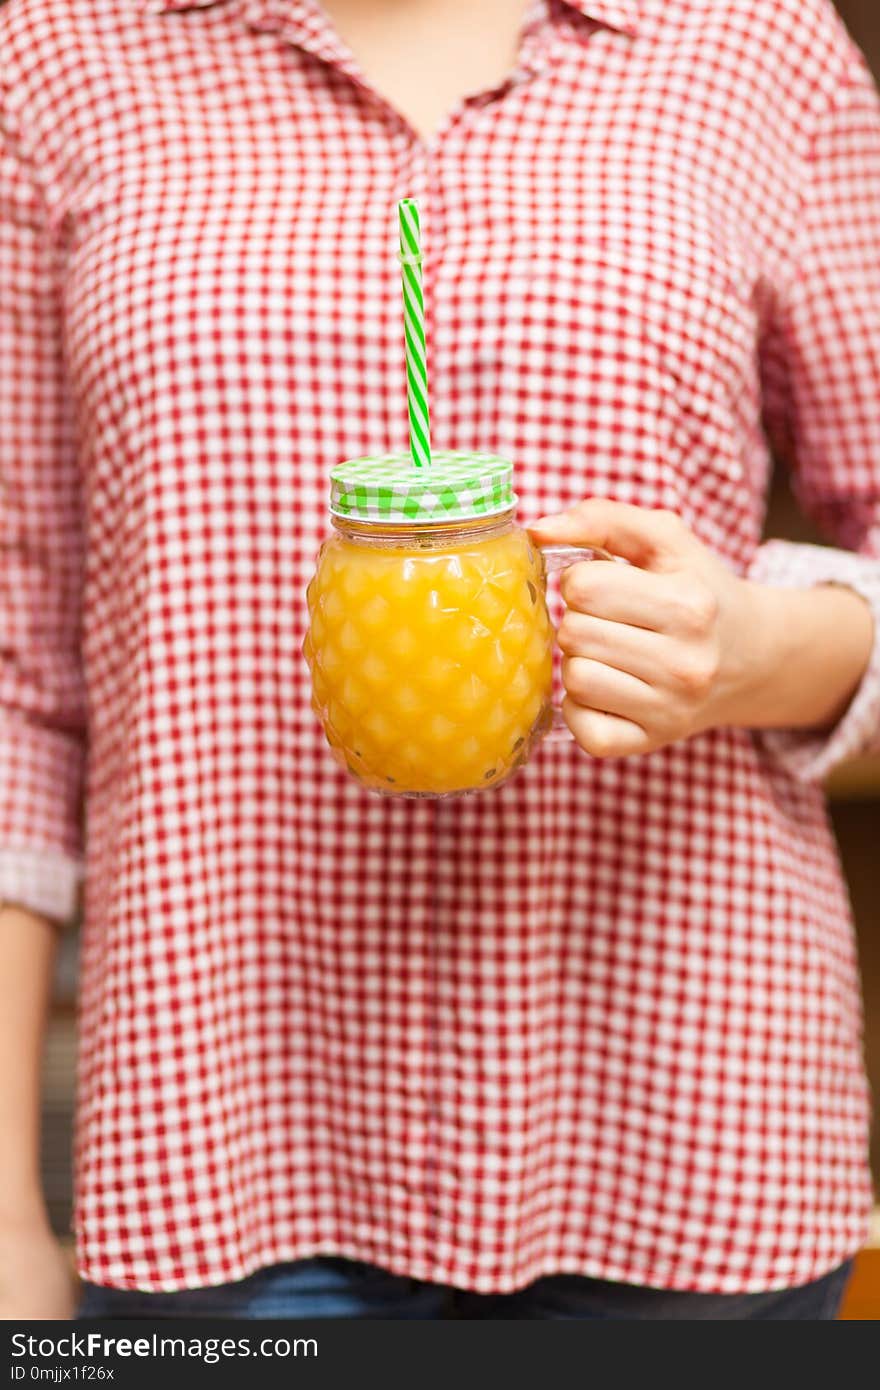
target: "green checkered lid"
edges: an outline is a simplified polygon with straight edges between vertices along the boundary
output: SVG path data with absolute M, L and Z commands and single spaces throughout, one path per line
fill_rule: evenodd
M 354 521 L 401 525 L 435 524 L 441 522 L 469 520 L 498 514 L 514 507 L 517 499 L 513 491 L 513 465 L 508 461 L 494 454 L 457 451 L 433 451 L 430 466 L 415 468 L 409 453 L 361 457 L 341 463 L 331 471 L 331 514 Z

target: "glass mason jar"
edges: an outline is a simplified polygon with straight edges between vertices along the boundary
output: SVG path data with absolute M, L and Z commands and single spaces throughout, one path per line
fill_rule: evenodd
M 387 794 L 434 798 L 497 787 L 525 762 L 537 741 L 553 727 L 552 686 L 553 631 L 545 596 L 547 570 L 594 554 L 560 548 L 542 552 L 516 522 L 511 463 L 488 454 L 436 453 L 430 469 L 414 469 L 407 454 L 348 461 L 331 473 L 331 515 L 335 533 L 322 545 L 308 595 L 310 622 L 303 649 L 312 677 L 312 703 L 336 759 L 367 788 Z

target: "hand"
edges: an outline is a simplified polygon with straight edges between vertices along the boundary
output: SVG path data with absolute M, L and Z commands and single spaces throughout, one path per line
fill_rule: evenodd
M 563 655 L 564 717 L 578 744 L 595 758 L 645 753 L 696 733 L 719 721 L 749 662 L 753 618 L 747 585 L 706 548 L 674 513 L 650 510 L 594 498 L 556 517 L 543 519 L 530 529 L 538 542 L 601 547 L 630 561 L 629 566 L 602 560 L 576 563 L 563 574 L 561 586 L 567 609 L 556 636 Z
M 643 754 L 719 725 L 807 727 L 829 721 L 842 714 L 868 661 L 873 627 L 867 604 L 853 591 L 828 587 L 802 591 L 762 587 L 737 576 L 671 512 L 650 510 L 603 499 L 590 499 L 557 516 L 542 519 L 529 529 L 538 543 L 601 547 L 630 562 L 629 566 L 601 560 L 573 564 L 562 576 L 562 593 L 568 608 L 556 634 L 563 655 L 564 717 L 580 747 L 595 757 Z
M 4 1220 L 0 1225 L 0 1320 L 32 1320 L 71 1319 L 74 1315 L 76 1300 L 74 1277 L 68 1260 L 44 1219 L 16 1221 Z

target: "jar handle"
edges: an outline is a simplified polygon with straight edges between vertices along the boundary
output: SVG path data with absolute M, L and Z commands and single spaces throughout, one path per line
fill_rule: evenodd
M 601 547 L 576 547 L 560 545 L 547 545 L 538 547 L 543 557 L 545 574 L 550 574 L 562 571 L 577 563 L 599 559 L 619 563 L 627 563 Z M 565 721 L 561 707 L 554 702 L 552 709 L 552 721 L 544 737 L 544 741 L 559 742 L 573 742 L 573 736 Z

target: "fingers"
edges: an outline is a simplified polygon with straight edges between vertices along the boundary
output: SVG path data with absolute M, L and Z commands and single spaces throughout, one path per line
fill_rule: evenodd
M 638 627 L 568 610 L 564 615 L 557 630 L 556 639 L 563 656 L 590 658 L 629 672 L 643 680 L 649 680 L 655 673 L 662 655 L 658 635 Z
M 541 518 L 528 528 L 538 544 L 563 544 L 601 547 L 639 567 L 661 571 L 674 568 L 700 545 L 677 515 L 672 511 L 647 509 L 603 498 L 591 498 L 558 515 Z
M 662 667 L 664 656 L 663 639 L 645 630 L 584 615 L 568 612 L 564 617 L 557 632 L 557 644 L 564 658 L 584 658 L 623 671 L 644 682 L 653 683 Z
M 650 685 L 627 672 L 582 657 L 564 658 L 562 670 L 563 682 L 568 695 L 577 705 L 622 717 L 644 726 L 657 718 L 659 701 L 656 690 Z
M 717 677 L 720 655 L 718 648 L 705 644 L 698 648 L 686 641 L 585 615 L 567 612 L 557 632 L 558 646 L 566 659 L 586 659 L 629 675 L 653 688 L 663 699 L 676 698 L 701 699 Z
M 564 709 L 566 721 L 580 746 L 595 757 L 643 754 L 710 727 L 717 715 L 727 642 L 725 622 L 730 606 L 731 573 L 673 513 L 648 510 L 602 499 L 591 499 L 553 518 L 544 518 L 531 529 L 537 543 L 603 548 L 631 562 L 627 565 L 598 560 L 575 563 L 565 571 L 561 584 L 566 611 L 557 633 L 567 694 Z
M 651 744 L 644 730 L 635 723 L 612 714 L 584 708 L 567 697 L 562 706 L 565 720 L 578 745 L 592 757 L 599 758 L 634 755 L 651 751 Z
M 711 626 L 717 613 L 717 601 L 712 590 L 695 576 L 686 572 L 667 574 L 648 573 L 633 567 L 599 561 L 588 561 L 572 565 L 562 576 L 561 591 L 569 609 L 582 614 L 682 637 L 701 637 Z

